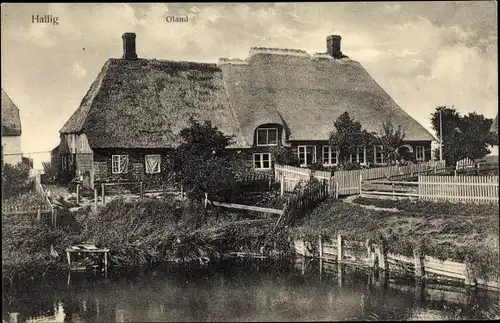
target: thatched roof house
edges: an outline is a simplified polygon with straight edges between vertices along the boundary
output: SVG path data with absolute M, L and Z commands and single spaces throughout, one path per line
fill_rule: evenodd
M 22 133 L 21 123 L 19 111 L 18 107 L 14 103 L 4 90 L 2 87 L 1 92 L 1 109 L 2 137 L 7 136 L 20 136 Z
M 227 148 L 250 149 L 263 149 L 267 146 L 282 144 L 295 150 L 302 156 L 306 165 L 321 157 L 322 145 L 326 144 L 336 119 L 346 111 L 366 129 L 371 132 L 378 132 L 383 121 L 389 121 L 404 128 L 409 151 L 413 153 L 413 145 L 419 145 L 420 157 L 425 159 L 423 151 L 430 151 L 430 142 L 435 139 L 428 131 L 399 107 L 358 62 L 351 60 L 340 51 L 340 36 L 328 36 L 327 41 L 327 52 L 311 55 L 301 50 L 252 47 L 246 59 L 222 59 L 216 64 L 137 58 L 135 50 L 135 34 L 126 32 L 123 36 L 124 53 L 122 59 L 112 58 L 107 61 L 78 108 L 60 131 L 62 138 L 69 138 L 60 145 L 62 151 L 70 154 L 79 153 L 75 143 L 81 142 L 81 151 L 93 154 L 98 150 L 108 149 L 166 149 L 176 147 L 179 143 L 179 131 L 187 126 L 190 117 L 200 120 L 209 120 L 226 134 L 234 136 L 234 144 Z M 258 153 L 257 159 L 270 160 L 271 156 Z
M 184 127 L 191 116 L 201 120 L 209 119 L 227 134 L 236 135 L 236 145 L 240 147 L 252 147 L 255 128 L 261 124 L 274 123 L 282 125 L 286 129 L 285 140 L 327 140 L 336 118 L 346 110 L 369 131 L 379 131 L 381 122 L 389 120 L 405 129 L 407 140 L 434 140 L 427 130 L 400 108 L 359 63 L 346 57 L 337 59 L 325 53 L 311 56 L 304 51 L 260 48 L 252 48 L 246 61 L 221 59 L 218 65 L 210 64 L 150 59 L 109 59 L 81 103 L 80 107 L 61 129 L 61 133 L 86 132 L 91 147 L 151 147 L 171 147 L 178 143 L 178 132 Z

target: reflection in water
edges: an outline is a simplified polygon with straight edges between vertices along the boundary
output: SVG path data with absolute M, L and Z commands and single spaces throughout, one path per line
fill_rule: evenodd
M 64 278 L 59 286 L 48 284 L 4 291 L 3 300 L 3 318 L 8 321 L 10 311 L 20 313 L 18 321 L 57 322 L 217 321 L 247 321 L 388 320 L 467 318 L 484 318 L 488 310 L 499 300 L 499 296 L 457 287 L 430 285 L 397 283 L 390 277 L 350 266 L 298 258 L 295 262 L 258 260 L 236 260 L 220 263 L 212 268 L 185 270 L 158 270 L 108 279 L 72 277 L 69 287 Z

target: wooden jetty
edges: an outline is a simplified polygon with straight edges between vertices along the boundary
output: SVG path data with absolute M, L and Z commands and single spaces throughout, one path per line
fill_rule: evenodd
M 82 266 L 75 262 L 72 263 L 72 255 L 77 254 L 77 255 L 94 254 L 102 255 L 104 260 L 104 272 L 107 277 L 108 265 L 108 255 L 110 250 L 107 248 L 99 248 L 94 245 L 96 244 L 88 243 L 77 244 L 66 249 L 68 264 L 71 271 L 83 271 L 87 270 L 87 266 Z

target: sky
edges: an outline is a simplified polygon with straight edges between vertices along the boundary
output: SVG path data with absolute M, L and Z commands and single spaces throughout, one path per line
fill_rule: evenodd
M 19 108 L 23 130 L 22 147 L 24 153 L 48 151 L 59 144 L 59 130 L 74 112 L 108 58 L 120 58 L 123 50 L 121 35 L 125 32 L 135 32 L 137 53 L 139 57 L 216 63 L 220 57 L 245 59 L 252 46 L 303 49 L 311 54 L 326 51 L 326 36 L 334 34 L 342 35 L 342 52 L 351 58 L 360 62 L 385 91 L 411 116 L 430 130 L 430 114 L 440 105 L 454 106 L 457 111 L 464 114 L 475 111 L 493 119 L 498 112 L 497 6 L 494 1 L 461 2 L 293 3 L 262 3 L 104 4 L 27 4 L 1 3 L 1 86 Z M 57 17 L 58 24 L 32 23 L 32 15 Z M 167 23 L 166 16 L 188 16 L 188 23 Z M 50 155 L 32 155 L 36 164 Z

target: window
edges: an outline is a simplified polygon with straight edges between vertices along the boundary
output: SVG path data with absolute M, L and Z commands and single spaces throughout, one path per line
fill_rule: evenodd
M 353 163 L 365 164 L 366 162 L 366 149 L 364 148 L 358 148 L 356 154 L 351 154 L 350 157 L 350 162 Z
M 338 161 L 338 152 L 336 151 L 334 151 L 333 147 L 329 146 L 323 146 L 322 150 L 323 156 L 323 165 L 327 166 L 336 165 L 337 165 Z
M 314 146 L 298 146 L 298 156 L 299 162 L 301 167 L 306 167 L 316 162 L 316 147 Z
M 424 146 L 416 146 L 416 160 L 419 161 L 425 161 L 425 150 Z
M 374 149 L 374 155 L 375 164 L 383 164 L 384 162 L 383 147 L 381 146 L 375 146 Z
M 112 155 L 112 174 L 128 173 L 128 155 Z
M 270 146 L 277 145 L 278 143 L 278 129 L 276 128 L 261 128 L 257 129 L 257 146 Z
M 271 153 L 254 153 L 253 156 L 254 168 L 257 169 L 270 169 L 271 167 Z
M 146 155 L 145 158 L 145 170 L 147 174 L 153 174 L 160 173 L 161 171 L 161 155 L 157 154 L 152 154 L 154 155 Z

